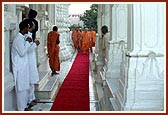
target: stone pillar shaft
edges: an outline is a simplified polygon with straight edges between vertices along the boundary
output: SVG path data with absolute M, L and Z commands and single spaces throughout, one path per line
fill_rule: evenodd
M 128 11 L 130 15 L 128 19 L 130 24 L 128 33 L 128 50 L 124 50 L 121 66 L 121 75 L 119 81 L 119 90 L 117 94 L 117 98 L 119 105 L 120 110 L 150 110 L 148 111 L 154 110 L 158 110 L 160 111 L 164 109 L 163 100 L 164 102 L 164 41 L 164 4 L 134 4 L 129 6 L 129 10 Z

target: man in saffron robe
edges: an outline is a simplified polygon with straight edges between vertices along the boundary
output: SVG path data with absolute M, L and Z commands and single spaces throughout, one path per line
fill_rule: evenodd
M 79 51 L 82 47 L 82 33 L 79 28 L 78 30 L 77 28 L 77 39 L 78 49 Z
M 82 34 L 82 50 L 83 54 L 88 54 L 89 53 L 90 41 L 90 36 L 88 32 L 88 29 L 86 27 L 84 31 Z
M 58 30 L 57 26 L 54 26 L 53 29 L 53 31 L 50 31 L 48 34 L 47 43 L 47 47 L 49 60 L 49 64 L 52 71 L 52 75 L 51 73 L 52 76 L 58 74 L 56 71 L 60 71 L 60 66 L 59 51 L 60 47 L 59 46 L 59 33 L 57 32 Z
M 91 40 L 90 47 L 91 53 L 92 51 L 92 47 L 94 47 L 96 42 L 96 33 L 93 28 L 94 27 L 91 27 L 90 34 Z
M 78 45 L 77 34 L 77 28 L 75 28 L 72 32 L 72 38 L 75 49 L 78 49 Z

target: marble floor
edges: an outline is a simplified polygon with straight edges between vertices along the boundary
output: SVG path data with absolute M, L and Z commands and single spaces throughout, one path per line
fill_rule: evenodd
M 89 80 L 89 88 L 90 104 L 90 111 L 98 111 L 99 107 L 99 102 L 97 101 L 95 88 L 94 85 L 94 80 L 91 74 L 91 67 L 90 65 Z M 64 72 L 60 73 L 59 78 L 60 82 L 64 82 L 62 81 L 64 80 L 66 75 L 70 69 L 73 62 L 77 53 L 76 51 L 71 59 L 61 63 L 61 68 L 62 66 L 61 70 Z M 33 107 L 32 106 L 33 111 L 50 111 L 51 105 L 52 107 L 53 102 L 44 102 L 45 101 L 38 103 L 38 104 Z M 48 66 L 49 68 L 47 61 L 45 65 L 44 63 L 43 66 L 39 67 L 40 70 L 44 69 L 48 69 Z M 90 64 L 92 61 L 91 62 L 92 58 L 91 60 L 90 58 Z M 90 57 L 91 58 L 91 54 Z

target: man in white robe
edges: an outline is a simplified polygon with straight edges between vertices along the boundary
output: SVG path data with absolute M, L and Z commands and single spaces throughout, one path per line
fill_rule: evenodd
M 37 67 L 36 54 L 36 50 L 37 46 L 41 43 L 37 40 L 30 42 L 30 46 L 28 52 L 29 68 L 30 73 L 29 77 L 30 85 L 30 89 L 28 91 L 28 104 L 30 109 L 33 105 L 35 105 L 39 100 L 40 99 L 36 99 L 34 92 L 35 92 L 35 82 L 36 84 L 39 80 L 39 76 Z M 31 31 L 35 28 L 35 24 L 33 22 L 29 22 L 31 23 L 30 26 L 28 34 L 24 35 L 31 38 L 32 38 L 32 34 Z
M 29 78 L 29 67 L 28 58 L 28 54 L 27 52 L 30 46 L 30 41 L 31 43 L 32 39 L 28 37 L 29 38 L 25 38 L 24 34 L 28 33 L 28 28 L 29 26 L 27 22 L 26 21 L 22 21 L 19 25 L 20 30 L 18 34 L 17 34 L 13 40 L 12 49 L 11 48 L 12 64 L 13 73 L 15 85 L 16 96 L 17 104 L 17 110 L 22 111 L 26 110 L 27 106 L 27 100 L 28 96 L 27 95 L 27 91 L 30 87 Z

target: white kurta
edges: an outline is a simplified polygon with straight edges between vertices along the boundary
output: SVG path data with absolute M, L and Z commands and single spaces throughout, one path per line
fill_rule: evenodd
M 25 36 L 24 36 L 20 33 L 18 33 L 15 37 L 13 41 L 11 53 L 12 59 L 13 74 L 14 76 L 15 86 L 19 92 L 20 91 L 21 91 L 29 89 L 29 69 L 28 54 L 27 52 L 30 46 L 30 43 L 27 41 L 25 41 Z
M 27 52 L 30 46 L 30 43 L 27 41 L 25 41 L 25 36 L 20 33 L 18 33 L 15 37 L 13 41 L 11 52 L 12 64 L 13 73 L 15 85 L 16 94 L 17 102 L 17 109 L 20 111 L 24 111 L 24 110 L 27 106 L 27 91 L 28 91 L 30 87 L 29 76 L 29 69 L 28 54 Z
M 37 66 L 36 55 L 36 51 L 37 45 L 33 42 L 29 43 L 31 44 L 28 51 L 29 68 L 30 72 L 29 81 L 30 79 L 30 89 L 28 91 L 28 98 L 27 102 L 30 103 L 31 103 L 31 101 L 35 99 L 35 93 L 34 95 L 35 88 L 34 84 L 38 82 L 39 80 L 39 76 Z M 32 39 L 32 33 L 28 32 L 28 34 L 24 35 L 27 37 L 31 37 Z
M 38 82 L 39 80 L 39 76 L 37 67 L 36 52 L 37 45 L 33 42 L 30 43 L 31 45 L 28 51 L 28 57 L 29 63 L 30 77 L 30 84 L 34 84 Z M 25 35 L 31 37 L 32 39 L 32 33 L 28 32 L 28 35 Z

